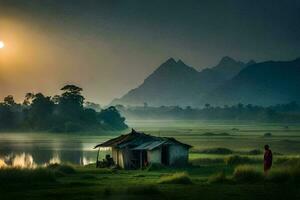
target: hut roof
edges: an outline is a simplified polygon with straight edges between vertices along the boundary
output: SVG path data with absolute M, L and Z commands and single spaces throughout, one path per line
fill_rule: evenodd
M 151 141 L 153 142 L 149 142 L 141 144 L 138 146 L 131 149 L 133 150 L 150 150 L 154 149 L 159 146 L 165 143 L 165 141 Z
M 123 148 L 128 147 L 132 149 L 133 150 L 151 150 L 163 144 L 176 144 L 184 146 L 189 149 L 191 146 L 187 144 L 182 143 L 173 138 L 162 137 L 158 137 L 152 136 L 144 133 L 136 132 L 133 128 L 131 132 L 131 133 L 114 138 L 107 141 L 103 143 L 97 145 L 93 148 L 104 147 L 110 147 Z

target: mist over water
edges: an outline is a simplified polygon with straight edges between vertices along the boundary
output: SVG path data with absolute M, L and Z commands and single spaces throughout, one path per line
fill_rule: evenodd
M 84 165 L 96 162 L 97 150 L 93 149 L 94 146 L 104 141 L 108 137 L 100 136 L 89 136 L 67 135 L 36 133 L 0 133 L 0 167 L 5 167 L 5 166 L 33 168 L 49 164 L 60 163 L 67 163 Z M 104 153 L 100 155 L 100 159 L 105 156 Z

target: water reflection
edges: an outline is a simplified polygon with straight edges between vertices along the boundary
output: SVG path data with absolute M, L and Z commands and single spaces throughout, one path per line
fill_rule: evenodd
M 15 134 L 9 133 L 5 134 L 1 133 L 0 136 L 0 167 L 6 165 L 10 166 L 27 167 L 33 167 L 46 164 L 57 163 L 69 163 L 76 164 L 85 165 L 96 162 L 97 150 L 93 150 L 93 146 L 102 142 L 107 138 L 85 136 L 87 137 L 69 136 L 63 135 L 65 136 L 46 134 Z
M 7 156 L 3 157 L 5 158 L 0 158 L 0 167 L 7 167 L 9 166 L 21 168 L 34 168 L 37 166 L 35 162 L 33 161 L 33 157 L 29 154 L 24 153 L 20 154 L 16 154 L 18 155 L 11 154 Z
M 62 162 L 61 159 L 58 154 L 54 155 L 48 162 L 42 163 L 37 164 L 34 159 L 32 155 L 27 153 L 22 153 L 20 154 L 11 154 L 7 156 L 3 157 L 0 157 L 0 168 L 8 167 L 27 168 L 35 168 L 38 166 L 46 166 L 50 164 L 59 164 Z M 80 162 L 79 164 L 84 165 L 91 164 L 89 163 L 93 163 L 96 161 L 94 159 L 90 159 L 84 156 L 80 158 Z

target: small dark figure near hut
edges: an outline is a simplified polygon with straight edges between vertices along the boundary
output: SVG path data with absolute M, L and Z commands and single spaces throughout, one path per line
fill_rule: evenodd
M 108 167 L 110 167 L 114 165 L 114 162 L 112 157 L 108 154 L 107 154 L 105 158 L 106 158 L 105 162 L 107 162 Z
M 104 168 L 110 167 L 114 166 L 114 162 L 112 157 L 108 154 L 104 157 L 106 158 L 101 161 L 98 161 L 96 165 L 97 167 Z
M 264 147 L 265 151 L 264 156 L 264 171 L 265 175 L 268 175 L 268 173 L 272 166 L 272 162 L 273 158 L 272 152 L 269 147 L 269 145 L 265 145 Z

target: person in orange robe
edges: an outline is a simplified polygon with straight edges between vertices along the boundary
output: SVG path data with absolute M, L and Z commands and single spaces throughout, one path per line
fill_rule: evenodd
M 264 147 L 265 151 L 264 156 L 264 171 L 265 175 L 268 175 L 268 173 L 272 166 L 272 162 L 273 158 L 272 152 L 269 147 L 269 145 L 265 145 Z

